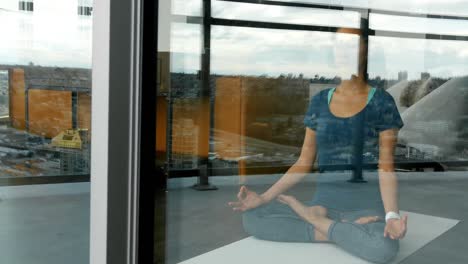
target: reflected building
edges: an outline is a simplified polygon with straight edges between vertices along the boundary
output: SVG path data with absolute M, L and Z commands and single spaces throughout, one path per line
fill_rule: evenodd
M 406 71 L 401 71 L 399 72 L 398 73 L 398 81 L 407 81 L 408 79 L 408 72 Z
M 393 98 L 394 99 L 397 106 L 398 110 L 400 113 L 404 112 L 407 108 L 407 107 L 402 105 L 400 100 L 402 92 L 408 87 L 409 83 L 408 81 L 404 80 L 403 80 L 392 86 L 386 90 L 386 91 L 390 93 L 390 94 Z M 400 78 L 400 72 L 399 74 L 399 80 Z
M 433 78 L 428 75 L 423 76 L 426 79 L 409 81 L 405 80 L 399 82 L 387 89 L 394 99 L 400 113 L 404 112 L 408 107 L 410 107 L 424 97 L 442 85 L 447 79 Z
M 0 119 L 5 118 L 3 117 L 8 117 L 9 113 L 9 102 L 8 81 L 8 72 L 3 70 L 4 71 L 0 70 Z
M 401 114 L 405 125 L 400 131 L 399 136 L 399 142 L 407 146 L 411 146 L 418 149 L 422 152 L 432 156 L 451 160 L 461 158 L 462 154 L 467 152 L 468 146 L 468 126 L 466 125 L 468 120 L 468 76 L 458 78 L 453 78 L 421 99 Z
M 428 80 L 430 77 L 430 73 L 426 72 L 422 72 L 421 75 L 421 80 Z
M 44 67 L 38 66 L 0 65 L 0 70 L 6 71 L 8 102 L 8 115 L 1 127 L 0 148 L 0 171 L 3 175 L 26 176 L 81 174 L 89 174 L 91 123 L 91 69 Z M 53 144 L 54 139 L 60 138 L 75 142 L 75 138 L 70 138 L 59 135 L 70 129 L 84 131 L 79 136 L 79 147 Z M 28 148 L 27 152 L 21 151 Z
M 277 78 L 253 77 L 222 77 L 217 79 L 215 105 L 214 136 L 217 142 L 214 147 L 214 151 L 223 159 L 228 160 L 246 159 L 257 162 L 265 162 L 270 164 L 290 164 L 298 155 L 303 138 L 304 128 L 302 122 L 309 100 L 309 81 L 302 78 L 290 78 L 281 76 Z

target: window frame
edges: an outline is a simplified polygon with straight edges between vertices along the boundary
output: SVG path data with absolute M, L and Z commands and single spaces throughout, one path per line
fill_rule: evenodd
M 150 263 L 148 260 L 153 258 L 153 237 L 154 223 L 154 204 L 155 180 L 162 177 L 156 174 L 154 161 L 155 157 L 155 139 L 154 135 L 156 120 L 156 78 L 154 74 L 156 68 L 156 51 L 157 2 L 138 0 L 127 1 L 121 0 L 103 0 L 95 2 L 93 28 L 93 54 L 92 85 L 101 89 L 92 89 L 92 119 L 91 208 L 90 263 Z M 144 56 L 144 54 L 154 54 L 155 56 Z

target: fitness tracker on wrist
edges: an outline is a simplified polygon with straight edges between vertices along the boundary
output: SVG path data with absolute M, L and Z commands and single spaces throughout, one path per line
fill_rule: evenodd
M 387 213 L 386 212 L 385 220 L 387 223 L 389 219 L 399 219 L 401 218 L 399 214 L 395 212 L 391 211 Z

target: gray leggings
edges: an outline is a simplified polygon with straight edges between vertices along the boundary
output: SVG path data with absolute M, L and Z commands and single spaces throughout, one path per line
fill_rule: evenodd
M 386 263 L 393 259 L 398 252 L 399 248 L 399 241 L 388 238 L 383 236 L 385 221 L 383 220 L 367 224 L 358 224 L 353 222 L 357 219 L 364 216 L 373 216 L 377 215 L 384 219 L 383 213 L 373 209 L 365 210 L 341 212 L 327 208 L 328 212 L 327 217 L 334 221 L 328 231 L 328 240 L 350 253 L 366 260 L 377 263 Z M 315 241 L 314 226 L 300 218 L 289 206 L 274 200 L 274 201 L 243 213 L 243 226 L 245 231 L 249 234 L 260 239 L 287 242 L 321 242 Z M 306 202 L 307 206 L 315 205 L 311 202 Z

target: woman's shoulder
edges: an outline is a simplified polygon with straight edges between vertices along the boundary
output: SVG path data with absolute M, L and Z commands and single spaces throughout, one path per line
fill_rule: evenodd
M 319 91 L 312 96 L 312 98 L 324 98 L 324 97 L 326 98 L 330 92 L 334 89 L 336 88 L 334 87 L 327 87 L 329 88 L 325 88 Z
M 382 88 L 376 88 L 374 87 L 375 90 L 374 97 L 376 97 L 377 100 L 381 102 L 389 102 L 394 101 L 394 99 L 392 95 L 389 92 Z

